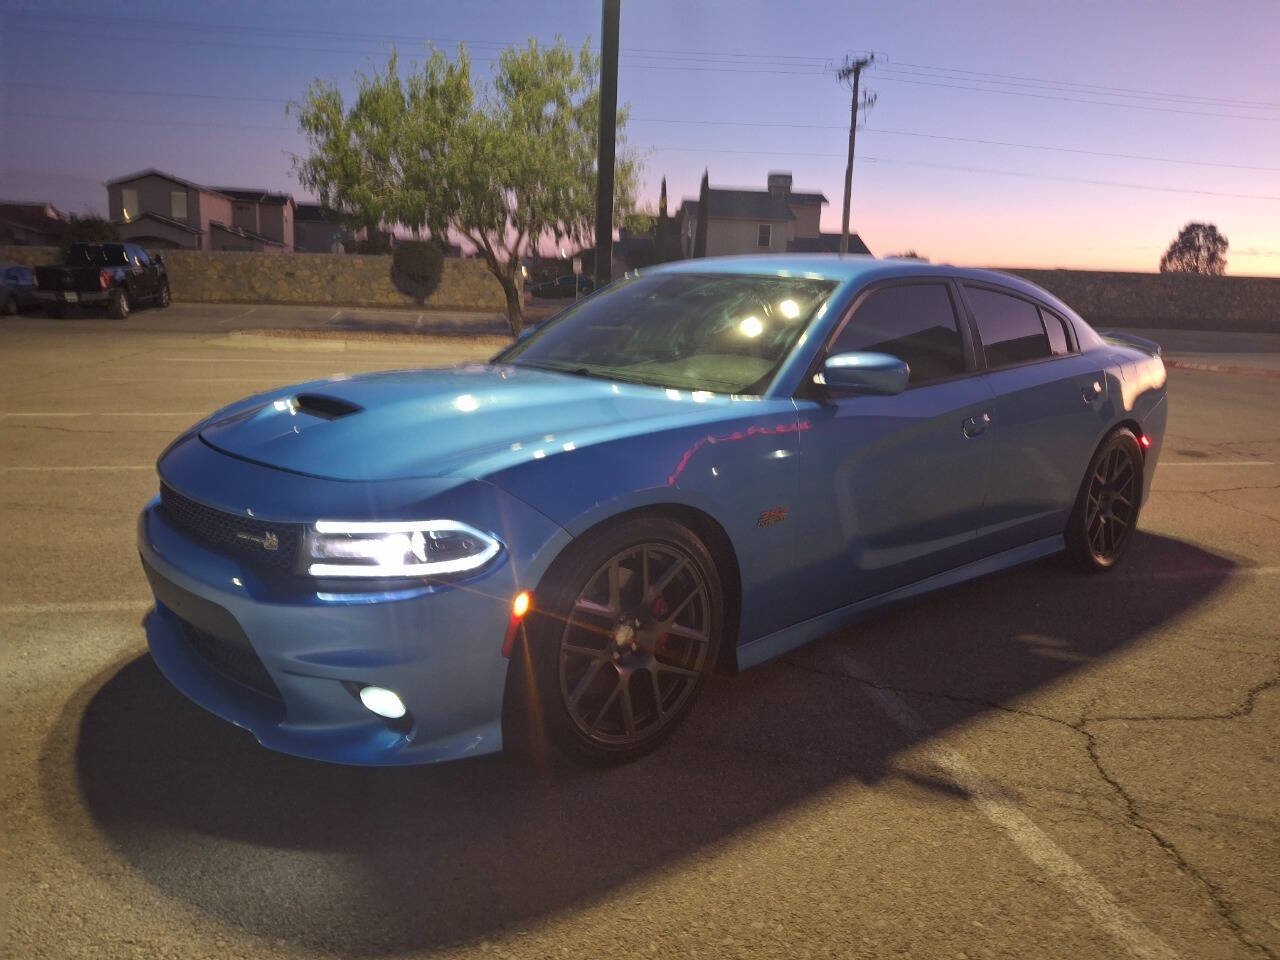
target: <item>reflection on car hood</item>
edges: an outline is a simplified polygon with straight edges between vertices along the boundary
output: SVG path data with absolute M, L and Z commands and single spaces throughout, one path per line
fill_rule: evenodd
M 451 475 L 476 476 L 519 461 L 574 449 L 583 444 L 644 432 L 662 426 L 718 419 L 754 399 L 627 384 L 515 366 L 472 365 L 448 369 L 389 372 L 317 381 L 280 390 L 204 425 L 199 434 L 208 445 L 235 456 L 303 474 L 342 480 L 368 480 Z

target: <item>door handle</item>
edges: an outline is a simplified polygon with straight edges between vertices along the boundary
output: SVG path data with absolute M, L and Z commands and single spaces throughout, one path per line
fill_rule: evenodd
M 982 413 L 982 414 L 969 417 L 964 421 L 962 427 L 963 433 L 966 438 L 972 438 L 976 437 L 984 432 L 991 422 L 991 418 L 989 413 Z
M 1087 404 L 1091 403 L 1096 400 L 1102 395 L 1103 389 L 1101 383 L 1096 380 L 1082 388 L 1081 394 L 1083 402 Z

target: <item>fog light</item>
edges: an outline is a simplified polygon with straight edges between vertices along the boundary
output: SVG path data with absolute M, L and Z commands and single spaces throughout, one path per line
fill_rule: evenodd
M 390 719 L 398 719 L 406 715 L 406 709 L 400 697 L 393 691 L 375 686 L 363 686 L 359 692 L 359 698 L 366 708 L 377 715 Z

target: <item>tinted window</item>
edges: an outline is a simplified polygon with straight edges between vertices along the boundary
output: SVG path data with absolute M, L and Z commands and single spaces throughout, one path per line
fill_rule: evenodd
M 860 306 L 840 333 L 829 353 L 860 351 L 880 352 L 898 357 L 908 364 L 910 371 L 909 384 L 921 384 L 955 375 L 965 370 L 963 345 L 949 291 L 945 284 L 930 283 L 883 288 L 872 293 Z
M 67 259 L 67 265 L 72 266 L 82 265 L 105 266 L 130 266 L 123 244 L 102 244 L 80 243 L 72 245 L 69 249 Z
M 1040 359 L 1051 355 L 1049 340 L 1041 323 L 1038 308 L 1028 301 L 986 289 L 967 287 L 966 292 L 975 316 L 989 367 L 998 367 Z
M 756 393 L 766 386 L 817 310 L 835 288 L 835 282 L 802 278 L 729 274 L 655 273 L 624 278 L 564 311 L 533 334 L 497 356 L 497 361 L 570 373 L 677 388 L 730 393 Z
M 1070 352 L 1070 342 L 1065 329 L 1065 322 L 1055 314 L 1041 309 L 1041 318 L 1048 336 L 1051 349 L 1054 355 L 1063 355 Z

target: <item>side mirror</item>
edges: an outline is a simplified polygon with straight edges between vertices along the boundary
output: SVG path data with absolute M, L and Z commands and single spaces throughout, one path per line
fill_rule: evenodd
M 822 373 L 824 383 L 830 389 L 857 393 L 881 395 L 897 395 L 905 390 L 909 376 L 909 365 L 899 358 L 888 354 L 861 351 L 835 354 L 826 359 Z

